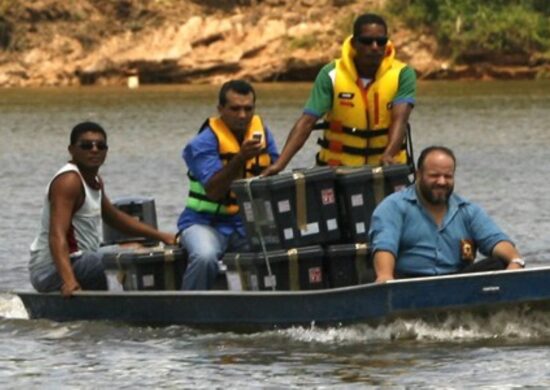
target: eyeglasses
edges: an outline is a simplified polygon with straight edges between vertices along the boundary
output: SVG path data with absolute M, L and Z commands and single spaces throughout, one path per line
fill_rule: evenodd
M 82 141 L 77 144 L 77 145 L 80 149 L 88 151 L 92 150 L 94 146 L 99 150 L 101 151 L 105 151 L 108 149 L 108 145 L 103 141 Z
M 228 106 L 229 110 L 230 110 L 233 112 L 238 112 L 242 110 L 243 110 L 248 113 L 253 111 L 254 110 L 254 106 L 250 105 L 242 105 L 244 106 L 238 105 L 234 105 L 236 106 Z
M 384 46 L 386 45 L 388 41 L 388 37 L 387 36 L 379 37 L 359 36 L 354 38 L 359 42 L 364 45 L 368 45 L 369 46 L 373 44 L 373 42 L 376 42 L 378 46 Z

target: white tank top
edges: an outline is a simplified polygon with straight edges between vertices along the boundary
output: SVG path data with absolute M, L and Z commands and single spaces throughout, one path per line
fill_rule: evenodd
M 30 269 L 47 265 L 53 263 L 53 259 L 50 251 L 49 242 L 50 210 L 50 206 L 49 193 L 51 184 L 56 177 L 64 173 L 73 171 L 78 173 L 83 185 L 85 193 L 85 198 L 83 204 L 72 217 L 71 226 L 67 238 L 69 245 L 70 256 L 73 257 L 80 255 L 83 251 L 97 251 L 100 245 L 101 208 L 102 191 L 93 189 L 86 183 L 79 171 L 78 167 L 72 163 L 66 163 L 55 175 L 49 183 L 46 189 L 44 205 L 42 211 L 41 223 L 39 233 L 33 242 L 30 247 L 31 255 L 29 266 Z

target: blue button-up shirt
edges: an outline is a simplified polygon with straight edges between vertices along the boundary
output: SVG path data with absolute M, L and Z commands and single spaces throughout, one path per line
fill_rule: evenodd
M 219 146 L 217 137 L 211 129 L 207 127 L 190 141 L 183 150 L 182 156 L 191 174 L 204 186 L 219 171 L 224 167 L 223 162 L 219 155 Z M 238 214 L 233 216 L 217 215 L 206 213 L 199 213 L 186 207 L 179 217 L 177 224 L 179 230 L 181 231 L 194 224 L 200 224 L 213 226 L 219 233 L 229 236 L 236 231 L 243 238 L 245 235 L 244 227 L 241 219 Z M 265 128 L 267 153 L 270 155 L 272 162 L 276 161 L 279 156 L 274 138 L 267 126 Z
M 373 213 L 369 235 L 373 251 L 381 250 L 391 252 L 396 258 L 395 270 L 400 273 L 407 274 L 432 275 L 445 274 L 458 271 L 468 264 L 462 260 L 461 240 L 471 240 L 483 255 L 489 256 L 497 243 L 510 240 L 492 220 L 480 207 L 453 193 L 448 202 L 448 209 L 441 225 L 437 226 L 434 220 L 418 199 L 415 186 L 413 185 L 384 199 L 377 207 Z

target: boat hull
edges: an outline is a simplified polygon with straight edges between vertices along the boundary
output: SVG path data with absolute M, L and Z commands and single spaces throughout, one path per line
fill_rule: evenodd
M 32 292 L 15 292 L 23 301 L 31 319 L 45 318 L 57 321 L 104 320 L 153 325 L 169 325 L 176 324 L 232 330 L 265 329 L 315 324 L 321 326 L 327 326 L 356 323 L 378 323 L 400 317 L 425 317 L 436 313 L 469 310 L 491 312 L 499 308 L 522 305 L 543 308 L 550 307 L 550 266 L 533 269 L 466 274 L 398 280 L 385 283 L 353 286 L 334 289 L 303 291 L 272 291 L 251 292 L 211 291 L 183 292 L 178 291 L 132 292 L 79 292 L 70 298 L 64 298 L 58 293 L 43 294 Z

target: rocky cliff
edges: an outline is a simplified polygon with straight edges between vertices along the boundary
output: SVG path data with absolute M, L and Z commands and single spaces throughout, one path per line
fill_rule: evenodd
M 32 1 L 0 0 L 0 86 L 108 85 L 125 84 L 130 76 L 138 76 L 141 83 L 216 83 L 236 77 L 257 81 L 312 81 L 321 66 L 339 54 L 341 40 L 350 33 L 353 19 L 357 14 L 378 9 L 385 0 L 185 0 L 38 0 Z M 540 67 L 527 65 L 510 67 L 485 64 L 455 66 L 448 59 L 439 57 L 437 43 L 433 37 L 408 30 L 392 19 L 390 23 L 391 37 L 398 50 L 398 57 L 411 64 L 422 78 L 533 78 L 540 72 Z

